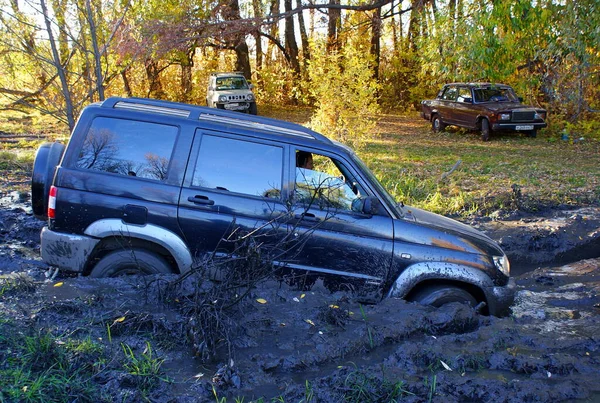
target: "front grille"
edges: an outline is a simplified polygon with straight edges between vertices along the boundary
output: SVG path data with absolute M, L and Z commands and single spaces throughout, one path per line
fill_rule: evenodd
M 515 122 L 534 121 L 535 111 L 514 111 L 512 114 L 512 121 Z
M 246 100 L 246 96 L 244 95 L 228 95 L 228 101 L 244 101 Z

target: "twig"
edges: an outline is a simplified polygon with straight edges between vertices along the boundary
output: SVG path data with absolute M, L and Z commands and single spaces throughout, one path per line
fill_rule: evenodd
M 443 173 L 440 178 L 440 182 L 444 180 L 459 167 L 462 161 L 462 160 L 459 159 L 449 171 Z

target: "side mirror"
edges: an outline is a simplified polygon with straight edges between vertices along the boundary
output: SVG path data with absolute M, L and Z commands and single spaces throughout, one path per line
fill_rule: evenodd
M 252 90 L 254 89 L 254 85 L 250 83 L 249 85 L 249 89 Z
M 518 97 L 519 102 L 523 103 L 522 102 L 524 101 L 523 97 Z
M 208 87 L 208 91 L 214 91 L 214 87 L 210 86 Z
M 367 196 L 364 200 L 362 211 L 365 214 L 373 215 L 377 215 L 382 209 L 383 207 L 380 201 L 376 197 L 372 196 Z

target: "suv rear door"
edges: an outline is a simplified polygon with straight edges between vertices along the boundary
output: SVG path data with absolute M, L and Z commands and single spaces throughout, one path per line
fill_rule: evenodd
M 215 252 L 220 255 L 233 253 L 239 243 L 233 242 L 250 233 L 262 242 L 268 237 L 268 241 L 273 244 L 286 233 L 285 224 L 280 224 L 276 217 L 284 215 L 287 211 L 283 202 L 284 146 L 276 143 L 198 129 L 196 133 L 179 201 L 178 220 L 193 256 L 197 258 L 207 253 Z

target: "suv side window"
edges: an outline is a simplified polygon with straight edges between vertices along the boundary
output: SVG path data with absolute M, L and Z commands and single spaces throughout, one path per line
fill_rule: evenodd
M 283 161 L 283 148 L 275 146 L 234 139 L 203 134 L 192 180 L 192 186 L 223 190 L 257 196 L 273 198 L 280 198 L 282 185 Z
M 323 209 L 331 208 L 350 211 L 361 212 L 362 207 L 359 188 L 350 179 L 345 176 L 343 170 L 347 172 L 340 163 L 326 156 L 300 150 L 296 152 L 296 175 L 294 197 L 295 202 L 317 206 Z
M 170 160 L 178 133 L 178 128 L 174 126 L 138 121 L 101 117 L 96 117 L 93 121 L 85 139 L 76 164 L 76 168 L 87 169 L 162 181 L 166 179 Z

